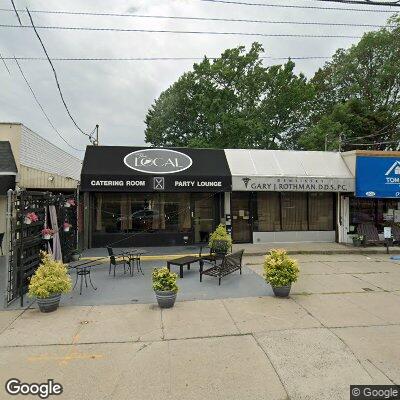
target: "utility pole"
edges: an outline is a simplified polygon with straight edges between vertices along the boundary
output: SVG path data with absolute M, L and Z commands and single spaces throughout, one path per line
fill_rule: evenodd
M 95 145 L 98 146 L 99 146 L 99 126 L 100 125 L 96 124 L 96 138 Z

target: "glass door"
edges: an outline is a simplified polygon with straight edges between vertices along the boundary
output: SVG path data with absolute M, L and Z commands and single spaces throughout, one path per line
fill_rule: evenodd
M 231 196 L 231 207 L 232 229 L 232 237 L 234 242 L 239 243 L 247 243 L 252 242 L 252 222 L 250 214 L 250 193 L 242 192 L 233 192 Z
M 215 214 L 214 195 L 209 193 L 199 194 L 201 193 L 195 193 L 193 196 L 193 216 L 194 238 L 194 243 L 208 243 L 210 234 L 214 229 Z

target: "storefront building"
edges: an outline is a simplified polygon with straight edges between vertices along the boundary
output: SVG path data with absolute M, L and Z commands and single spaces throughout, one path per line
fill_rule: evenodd
M 110 244 L 115 247 L 181 245 L 185 244 L 207 242 L 209 235 L 225 216 L 225 193 L 231 192 L 231 178 L 224 150 L 191 149 L 161 149 L 137 147 L 100 146 L 87 148 L 83 165 L 81 180 L 81 189 L 84 193 L 85 247 L 102 247 Z
M 342 154 L 344 159 L 351 169 L 353 169 L 356 177 L 356 191 L 354 196 L 350 196 L 348 200 L 349 206 L 349 212 L 348 231 L 351 241 L 351 235 L 356 233 L 358 224 L 373 223 L 377 228 L 379 234 L 383 236 L 384 227 L 389 226 L 394 223 L 400 224 L 400 152 L 364 151 L 355 151 Z
M 85 247 L 102 247 L 109 245 L 120 247 L 177 245 L 206 243 L 210 234 L 220 222 L 226 224 L 236 243 L 299 242 L 327 242 L 342 241 L 347 234 L 347 227 L 343 227 L 343 216 L 350 214 L 342 199 L 353 196 L 355 188 L 354 176 L 338 152 L 320 152 L 229 149 L 225 150 L 170 148 L 163 149 L 138 147 L 101 146 L 87 148 L 81 178 L 81 189 L 84 193 Z
M 225 150 L 232 177 L 231 214 L 232 235 L 235 241 L 259 243 L 272 242 L 332 242 L 341 240 L 341 215 L 343 211 L 340 206 L 340 194 L 354 193 L 355 179 L 339 153 L 329 152 L 254 150 Z

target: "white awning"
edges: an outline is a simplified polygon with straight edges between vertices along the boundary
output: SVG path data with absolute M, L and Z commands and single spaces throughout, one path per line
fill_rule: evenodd
M 355 180 L 340 153 L 332 152 L 306 151 L 266 150 L 226 149 L 225 153 L 232 176 L 232 184 L 233 190 L 264 191 L 299 191 L 332 192 L 354 192 Z

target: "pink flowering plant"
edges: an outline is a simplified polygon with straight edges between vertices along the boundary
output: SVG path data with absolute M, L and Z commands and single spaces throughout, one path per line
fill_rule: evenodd
M 67 222 L 64 222 L 63 227 L 65 229 L 71 228 L 73 226 Z
M 73 199 L 69 199 L 65 202 L 71 206 L 75 206 L 76 204 L 75 200 Z
M 37 222 L 39 218 L 38 217 L 35 212 L 29 212 L 31 213 L 27 213 L 25 217 L 33 222 Z
M 54 235 L 54 230 L 53 230 L 49 228 L 44 228 L 41 232 L 43 236 L 49 235 L 52 236 Z

